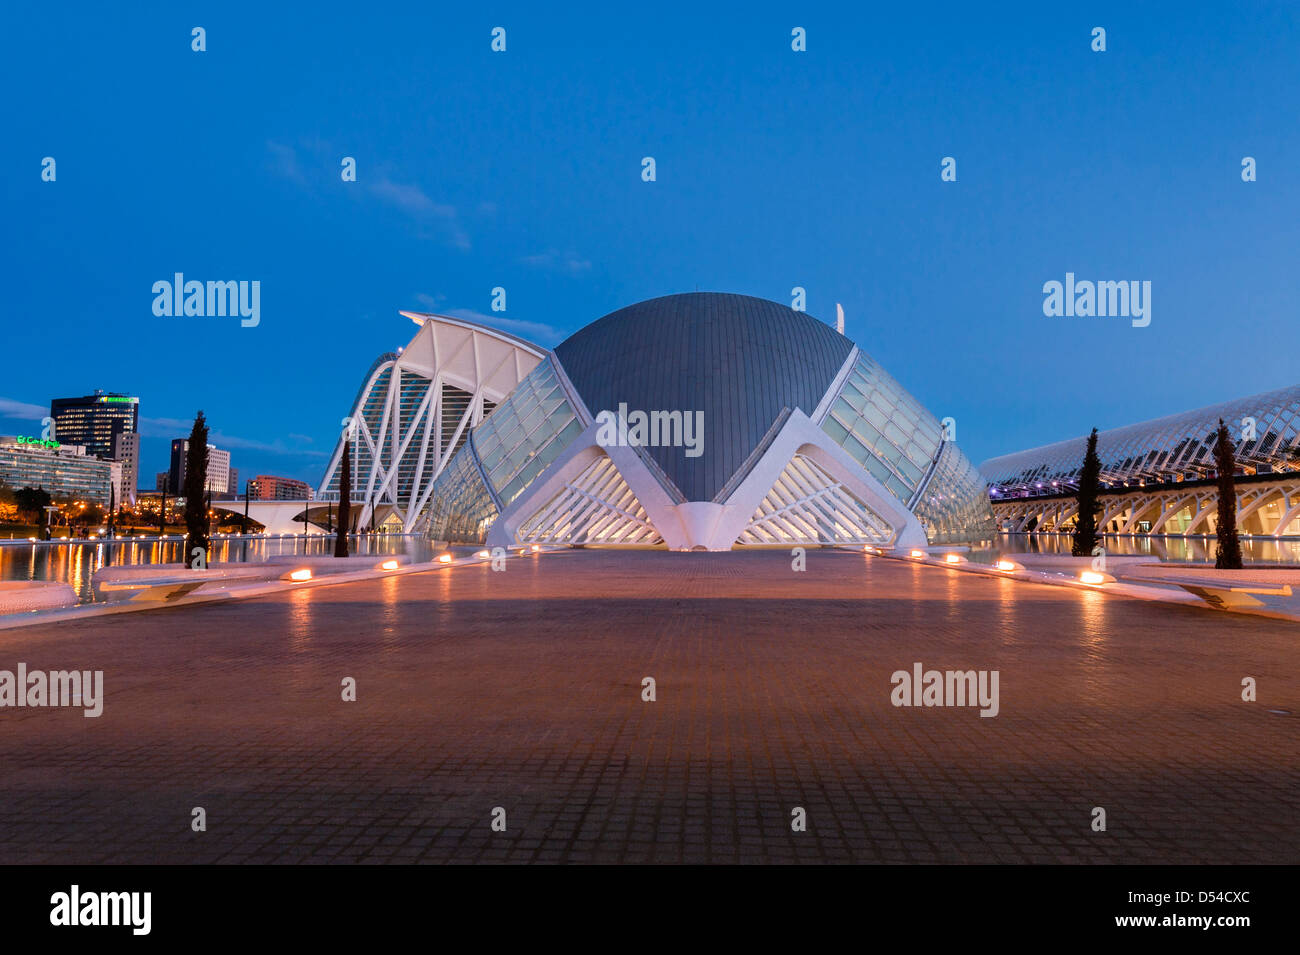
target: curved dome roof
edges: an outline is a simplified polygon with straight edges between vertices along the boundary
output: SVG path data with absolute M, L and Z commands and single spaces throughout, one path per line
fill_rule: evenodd
M 811 416 L 853 348 L 852 342 L 821 321 L 779 303 L 743 295 L 719 293 L 686 293 L 653 299 L 612 312 L 569 337 L 554 350 L 563 367 L 593 415 L 626 404 L 628 410 L 704 412 L 703 454 L 687 458 L 684 448 L 652 447 L 645 448 L 689 501 L 711 501 L 755 449 L 784 408 L 799 409 Z

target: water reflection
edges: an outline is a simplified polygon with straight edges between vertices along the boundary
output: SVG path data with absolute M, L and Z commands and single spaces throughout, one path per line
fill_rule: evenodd
M 92 602 L 91 582 L 93 574 L 102 567 L 181 563 L 183 542 L 180 538 L 164 540 L 71 541 L 67 543 L 0 543 L 0 580 L 46 580 L 66 582 L 72 586 L 83 603 Z M 320 536 L 305 538 L 299 537 L 214 538 L 211 543 L 209 562 L 261 562 L 269 557 L 283 555 L 324 555 L 333 553 L 334 539 Z M 411 561 L 430 561 L 434 556 L 430 541 L 421 538 L 395 535 L 375 535 L 353 539 L 350 548 L 353 554 L 407 555 Z
M 1214 561 L 1217 542 L 1214 538 L 1180 538 L 1124 537 L 1108 535 L 1101 540 L 1108 554 L 1114 556 L 1150 556 L 1161 561 L 1180 562 Z M 1070 535 L 1042 534 L 999 535 L 992 546 L 973 547 L 967 557 L 973 561 L 990 562 L 999 554 L 1035 553 L 1070 555 L 1072 540 Z M 1249 562 L 1300 564 L 1300 540 L 1243 539 L 1241 543 L 1243 558 Z

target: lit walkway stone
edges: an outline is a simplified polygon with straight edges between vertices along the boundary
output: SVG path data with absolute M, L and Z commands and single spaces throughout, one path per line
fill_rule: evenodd
M 792 573 L 788 552 L 701 554 L 574 552 L 511 560 L 505 573 L 469 566 L 241 601 L 7 631 L 0 669 L 104 669 L 105 715 L 87 720 L 79 709 L 0 709 L 0 862 L 1063 862 L 1300 863 L 1299 627 L 813 549 L 806 573 Z M 889 675 L 918 661 L 930 668 L 1000 671 L 1000 715 L 990 720 L 964 708 L 894 708 Z M 1241 702 L 1241 679 L 1257 679 L 1259 702 Z M 506 809 L 507 832 L 494 834 L 489 823 L 494 806 Z M 190 831 L 191 808 L 205 807 L 208 831 Z M 807 809 L 808 831 L 790 832 L 794 806 Z M 1108 832 L 1091 832 L 1091 810 L 1106 808 Z M 642 677 L 657 680 L 657 702 L 641 702 Z M 356 678 L 358 702 L 340 701 L 343 678 Z

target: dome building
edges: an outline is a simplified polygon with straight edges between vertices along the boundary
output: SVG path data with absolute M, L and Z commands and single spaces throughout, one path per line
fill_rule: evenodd
M 381 356 L 367 375 L 352 409 L 354 489 L 362 526 L 389 525 L 442 540 L 504 546 L 533 543 L 713 550 L 758 546 L 869 544 L 898 547 L 988 539 L 994 530 L 985 482 L 932 415 L 853 342 L 818 320 L 778 303 L 734 294 L 694 293 L 662 297 L 620 309 L 588 325 L 550 351 L 484 326 L 434 315 L 405 312 L 421 329 L 401 354 Z M 341 439 L 321 485 L 321 498 L 337 501 Z

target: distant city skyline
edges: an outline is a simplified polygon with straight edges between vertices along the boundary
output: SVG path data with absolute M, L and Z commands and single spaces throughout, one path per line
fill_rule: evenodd
M 31 94 L 5 104 L 10 140 L 26 146 L 0 156 L 0 196 L 24 240 L 10 244 L 5 337 L 12 361 L 0 386 L 0 432 L 29 433 L 55 396 L 114 390 L 141 397 L 141 475 L 153 475 L 200 408 L 240 469 L 319 483 L 340 424 L 365 369 L 356 363 L 410 338 L 400 308 L 478 319 L 548 347 L 602 315 L 647 298 L 697 289 L 749 294 L 789 304 L 795 287 L 806 289 L 808 312 L 831 326 L 842 303 L 848 335 L 938 415 L 955 418 L 962 450 L 974 461 L 1295 384 L 1296 241 L 1295 10 L 1265 3 L 1243 18 L 1230 9 L 1104 4 L 1081 13 L 1026 5 L 997 13 L 953 7 L 817 12 L 757 6 L 743 18 L 682 5 L 658 7 L 654 18 L 615 12 L 592 18 L 546 10 L 314 12 L 312 16 L 240 4 L 178 17 L 165 7 L 81 10 L 72 20 L 15 10 L 0 71 Z M 1045 285 L 1070 277 L 1143 288 L 1141 319 L 1044 303 Z M 211 316 L 157 314 L 155 286 L 182 274 L 230 296 Z M 207 51 L 190 51 L 190 19 L 207 29 Z M 510 32 L 507 52 L 489 50 L 496 19 Z M 806 28 L 807 52 L 791 51 L 792 27 Z M 196 353 L 210 356 L 201 378 L 184 369 Z M 41 181 L 42 157 L 57 159 L 57 180 Z M 258 294 L 256 324 L 234 306 Z M 347 72 L 320 71 L 321 57 L 352 63 Z M 1107 51 L 1091 50 L 1092 29 L 1107 28 Z M 62 68 L 48 71 L 44 51 L 63 50 Z M 642 181 L 643 158 L 655 158 L 656 181 Z M 507 290 L 506 310 L 492 312 L 494 288 Z M 355 182 L 339 175 L 347 157 L 355 160 Z

